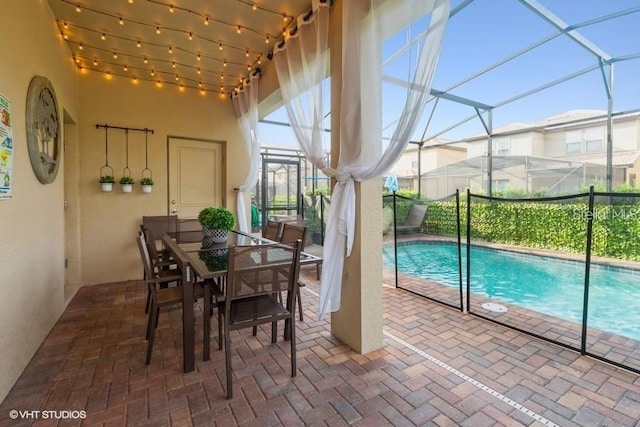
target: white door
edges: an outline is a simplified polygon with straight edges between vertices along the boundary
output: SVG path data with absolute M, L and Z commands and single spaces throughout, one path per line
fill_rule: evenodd
M 213 141 L 182 138 L 169 136 L 168 141 L 169 187 L 169 214 L 177 214 L 181 219 L 196 218 L 201 209 L 208 206 L 224 206 L 225 149 L 225 143 L 221 141 Z

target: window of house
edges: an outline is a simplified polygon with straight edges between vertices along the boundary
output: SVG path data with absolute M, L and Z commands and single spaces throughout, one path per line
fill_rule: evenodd
M 492 141 L 493 143 L 493 154 L 496 155 L 509 155 L 510 153 L 510 138 L 497 138 Z
M 584 130 L 584 136 L 586 152 L 602 152 L 603 150 L 604 129 L 600 127 L 596 128 L 588 128 Z
M 576 131 L 571 131 L 566 133 L 565 138 L 566 152 L 567 154 L 582 153 L 582 133 L 581 129 Z

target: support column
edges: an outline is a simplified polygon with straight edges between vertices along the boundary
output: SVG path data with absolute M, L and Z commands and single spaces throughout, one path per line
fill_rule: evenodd
M 331 333 L 360 354 L 364 354 L 382 347 L 382 322 L 383 318 L 382 293 L 382 187 L 380 179 L 362 183 L 356 183 L 356 214 L 355 235 L 353 249 L 350 257 L 346 258 L 343 279 L 341 302 L 341 309 L 331 315 Z M 336 167 L 340 149 L 340 104 L 342 81 L 342 9 L 344 0 L 335 0 L 332 5 L 331 16 L 331 29 L 329 43 L 331 51 L 331 84 L 332 166 Z

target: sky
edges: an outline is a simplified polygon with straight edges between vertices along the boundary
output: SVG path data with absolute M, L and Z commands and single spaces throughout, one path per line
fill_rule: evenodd
M 528 52 L 468 82 L 459 84 L 474 74 L 519 51 L 556 33 L 556 29 L 517 0 L 475 0 L 449 19 L 432 89 L 449 90 L 453 94 L 475 101 L 494 106 L 526 92 L 590 67 L 597 67 L 593 71 L 521 99 L 493 109 L 493 128 L 515 122 L 530 123 L 571 110 L 607 110 L 607 100 L 603 77 L 598 65 L 598 59 L 573 40 L 563 35 L 556 37 Z M 614 59 L 636 54 L 636 59 L 616 62 L 614 66 L 613 111 L 626 111 L 640 108 L 640 0 L 537 0 L 540 4 L 569 25 L 590 24 L 579 28 L 578 32 Z M 475 114 L 474 108 L 444 100 L 428 104 L 424 115 L 412 139 L 417 140 L 434 136 L 455 140 L 483 133 L 482 123 L 477 117 L 447 132 L 441 133 L 451 126 Z M 263 146 L 281 146 L 296 147 L 295 138 L 290 128 L 263 124 L 259 129 Z M 384 94 L 385 123 L 393 123 L 402 104 L 391 91 Z M 402 74 L 411 56 L 405 55 L 388 67 Z M 394 44 L 400 45 L 407 36 L 404 32 L 386 43 L 384 54 L 394 51 Z M 634 13 L 603 22 L 593 23 L 596 18 L 632 9 Z M 286 115 L 283 108 L 266 119 L 288 122 Z M 424 21 L 413 26 L 413 35 L 424 26 Z M 461 4 L 463 0 L 452 0 L 452 9 Z M 429 126 L 425 130 L 427 119 L 431 116 Z

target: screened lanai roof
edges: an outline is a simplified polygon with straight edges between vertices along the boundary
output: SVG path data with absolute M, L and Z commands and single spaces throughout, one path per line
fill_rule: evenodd
M 540 176 L 545 175 L 554 175 L 567 173 L 581 168 L 589 162 L 574 160 L 555 159 L 542 157 L 513 155 L 505 156 L 500 156 L 494 155 L 492 158 L 492 167 L 494 171 L 505 171 L 511 168 L 518 167 L 526 167 L 527 174 Z M 429 178 L 446 177 L 450 178 L 457 177 L 463 177 L 470 178 L 482 175 L 488 169 L 488 157 L 485 155 L 471 158 L 438 168 L 427 173 L 422 174 L 422 178 Z
M 413 141 L 425 141 L 437 137 L 455 141 L 511 123 L 531 123 L 572 110 L 607 110 L 610 94 L 613 112 L 640 110 L 640 87 L 637 83 L 640 66 L 640 5 L 637 0 L 583 0 L 579 2 L 550 0 L 453 0 L 442 49 L 432 87 L 433 98 L 428 105 L 420 124 L 412 137 Z M 396 119 L 401 106 L 393 106 L 393 91 L 403 89 L 402 62 L 410 63 L 412 55 L 403 55 L 413 39 L 409 28 L 404 37 L 405 42 L 383 47 L 383 54 L 388 61 L 387 87 L 383 128 L 389 127 Z M 295 139 L 290 129 L 272 124 L 260 126 L 264 145 L 288 143 L 295 146 Z M 279 109 L 264 119 L 284 123 L 288 121 L 285 112 Z M 330 103 L 326 102 L 326 128 L 330 127 Z

